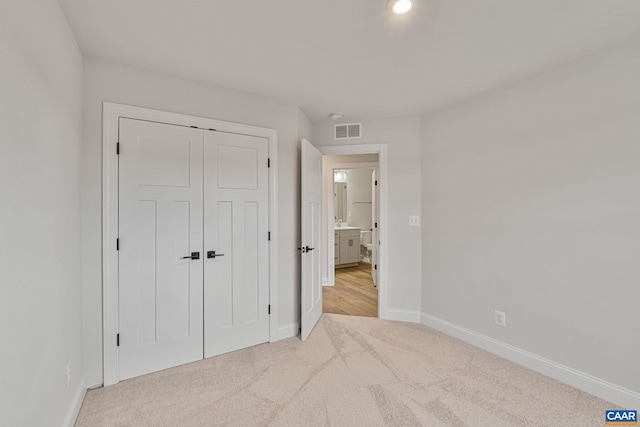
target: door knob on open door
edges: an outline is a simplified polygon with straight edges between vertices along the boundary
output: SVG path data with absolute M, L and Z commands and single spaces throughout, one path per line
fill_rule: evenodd
M 200 259 L 200 255 L 199 252 L 192 252 L 190 256 L 186 256 L 181 258 L 182 259 L 189 259 L 196 260 Z

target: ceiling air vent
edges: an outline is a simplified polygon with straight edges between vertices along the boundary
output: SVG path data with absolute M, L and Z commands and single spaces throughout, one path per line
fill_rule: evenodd
M 361 138 L 361 123 L 350 123 L 348 124 L 338 124 L 334 125 L 334 139 L 338 140 L 339 139 L 344 139 Z

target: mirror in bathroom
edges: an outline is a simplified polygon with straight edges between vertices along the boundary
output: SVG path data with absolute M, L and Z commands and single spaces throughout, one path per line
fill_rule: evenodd
M 346 224 L 347 220 L 347 184 L 342 182 L 334 182 L 334 200 L 335 218 L 335 222 L 339 221 L 339 220 Z
M 348 208 L 347 203 L 347 170 L 336 170 L 334 173 L 334 210 L 335 222 L 341 221 L 343 223 L 347 223 L 347 212 Z

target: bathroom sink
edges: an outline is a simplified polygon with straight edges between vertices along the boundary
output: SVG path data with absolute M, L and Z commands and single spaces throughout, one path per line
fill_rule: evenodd
M 348 226 L 350 225 L 342 224 L 340 225 L 336 224 L 335 227 L 335 229 L 351 230 L 356 229 L 360 229 L 360 227 Z

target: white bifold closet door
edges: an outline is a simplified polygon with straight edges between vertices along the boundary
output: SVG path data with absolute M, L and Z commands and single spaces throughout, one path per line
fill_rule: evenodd
M 268 140 L 261 138 L 130 119 L 120 119 L 119 194 L 119 333 L 119 379 L 125 379 L 268 341 L 269 337 L 268 296 Z
M 205 218 L 204 235 L 205 248 L 206 252 L 215 251 L 217 257 L 206 260 L 204 266 L 205 358 L 246 347 L 269 340 L 268 227 L 268 140 L 258 137 L 218 132 L 205 132 L 204 157 L 204 214 Z
M 121 118 L 120 123 L 119 190 L 119 328 L 120 335 L 118 379 L 125 379 L 201 359 L 203 355 L 203 181 L 203 130 Z M 198 260 L 186 258 L 193 252 L 200 255 Z

